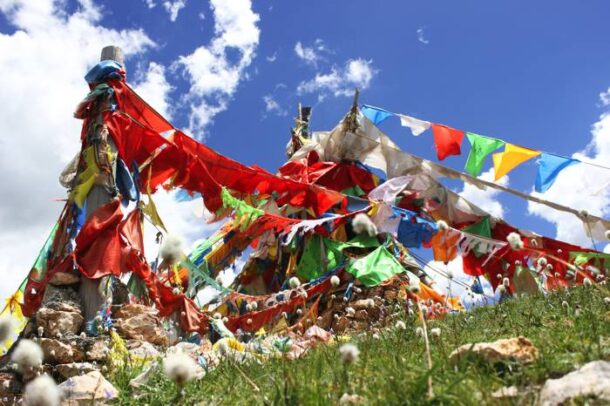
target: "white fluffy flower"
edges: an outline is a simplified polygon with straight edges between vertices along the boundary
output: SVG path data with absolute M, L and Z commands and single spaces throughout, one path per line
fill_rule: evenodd
M 61 393 L 59 389 L 52 378 L 45 374 L 38 377 L 26 385 L 23 401 L 26 406 L 59 406 L 61 399 Z
M 160 250 L 160 256 L 167 262 L 171 264 L 175 263 L 179 260 L 184 256 L 183 251 L 183 241 L 181 237 L 175 235 L 169 234 L 163 241 Z
M 513 232 L 512 232 L 507 236 L 507 240 L 513 250 L 520 250 L 524 248 L 524 245 L 521 237 L 519 233 Z
M 289 286 L 293 289 L 295 289 L 301 285 L 300 281 L 296 276 L 295 278 L 294 276 L 289 279 Z
M 538 266 L 543 267 L 545 267 L 547 265 L 547 261 L 546 258 L 542 257 L 537 260 L 537 262 Z
M 448 230 L 449 227 L 447 223 L 443 220 L 438 220 L 436 224 L 437 224 L 438 229 L 442 231 L 447 230 Z
M 424 331 L 422 327 L 417 327 L 415 330 L 415 334 L 418 336 L 423 337 L 424 333 Z
M 347 307 L 345 310 L 347 314 L 351 316 L 355 315 L 355 309 L 351 307 Z
M 359 357 L 360 352 L 356 345 L 349 343 L 342 345 L 339 349 L 340 354 L 343 362 L 349 364 L 357 362 Z
M 400 330 L 406 330 L 406 325 L 404 321 L 399 320 L 399 321 L 396 322 L 395 327 Z
M 9 339 L 15 328 L 15 326 L 12 318 L 8 317 L 7 317 L 0 319 L 0 342 L 3 342 Z
M 591 286 L 592 284 L 592 283 L 591 279 L 587 277 L 588 278 L 584 278 L 583 284 L 585 285 L 583 286 Z
M 352 227 L 355 233 L 360 234 L 366 234 L 372 237 L 373 236 L 377 235 L 378 231 L 376 226 L 370 218 L 369 216 L 363 213 L 358 213 L 354 218 L 352 222 Z
M 606 305 L 610 305 L 610 297 L 604 297 L 604 299 L 603 300 Z
M 498 285 L 498 292 L 502 295 L 504 295 L 506 292 L 506 287 L 504 285 L 500 285 L 499 287 Z
M 182 385 L 196 376 L 196 364 L 189 356 L 181 352 L 178 352 L 173 354 L 167 355 L 163 362 L 163 371 L 167 377 L 179 385 Z
M 510 282 L 509 278 L 505 277 L 502 282 L 503 286 L 508 287 L 510 286 Z
M 340 284 L 340 278 L 338 276 L 334 275 L 330 278 L 331 285 L 334 287 L 338 287 Z
M 18 343 L 16 348 L 11 357 L 12 361 L 16 363 L 20 371 L 25 371 L 31 368 L 37 368 L 41 366 L 44 356 L 41 347 L 36 343 L 30 340 L 22 339 Z
M 440 337 L 441 333 L 441 329 L 439 328 L 432 328 L 430 331 L 430 335 L 433 337 L 437 338 Z

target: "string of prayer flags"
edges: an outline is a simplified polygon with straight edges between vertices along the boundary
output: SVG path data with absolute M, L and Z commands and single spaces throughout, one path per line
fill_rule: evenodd
M 453 128 L 438 124 L 432 124 L 431 126 L 433 131 L 434 141 L 438 159 L 443 161 L 447 156 L 454 155 L 461 155 L 461 144 L 464 136 L 464 132 Z
M 488 155 L 494 151 L 505 145 L 504 141 L 479 135 L 468 131 L 466 134 L 471 145 L 471 149 L 469 153 L 465 168 L 466 172 L 475 177 L 479 176 L 482 170 L 483 164 Z
M 378 125 L 384 121 L 388 118 L 394 115 L 394 114 L 383 109 L 366 105 L 362 105 L 361 110 L 362 114 L 368 118 L 373 124 Z
M 431 123 L 427 121 L 422 120 L 412 117 L 404 115 L 399 114 L 397 115 L 400 119 L 401 125 L 404 127 L 408 127 L 411 131 L 414 136 L 418 136 L 420 135 L 431 127 Z
M 519 165 L 539 155 L 542 152 L 506 143 L 504 152 L 493 154 L 493 159 L 495 174 L 495 182 L 507 174 L 513 169 Z
M 547 191 L 552 185 L 555 182 L 556 178 L 561 171 L 569 166 L 581 162 L 575 159 L 567 158 L 543 152 L 538 161 L 538 170 L 535 182 L 535 190 L 541 193 Z

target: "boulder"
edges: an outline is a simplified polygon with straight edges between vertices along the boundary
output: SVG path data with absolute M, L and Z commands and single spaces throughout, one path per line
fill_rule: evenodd
M 350 325 L 350 322 L 348 318 L 344 316 L 340 316 L 335 322 L 333 327 L 335 332 L 338 333 L 344 332 Z
M 558 379 L 550 379 L 546 381 L 541 391 L 539 401 L 542 406 L 560 405 L 565 404 L 577 397 L 594 397 L 606 404 L 610 404 L 610 362 L 606 361 L 593 361 L 570 373 Z
M 54 308 L 54 305 L 63 304 L 67 304 L 79 309 L 82 309 L 81 301 L 77 291 L 71 286 L 54 286 L 49 284 L 45 289 L 44 295 L 42 301 L 43 307 L 47 307 Z
M 102 404 L 118 397 L 118 390 L 108 381 L 104 377 L 99 371 L 93 371 L 84 375 L 71 377 L 58 386 L 62 393 L 65 400 L 61 405 L 81 405 Z
M 36 324 L 44 329 L 43 335 L 46 337 L 58 337 L 70 334 L 75 334 L 79 332 L 84 321 L 84 319 L 80 312 L 72 311 L 76 308 L 69 304 L 57 304 L 57 306 L 63 310 L 56 310 L 50 307 L 41 307 L 36 314 Z
M 21 394 L 23 390 L 23 385 L 19 379 L 14 374 L 5 372 L 0 372 L 0 398 L 2 401 L 6 400 L 7 404 L 13 404 Z
M 149 313 L 145 314 L 142 313 L 128 318 L 120 318 L 116 320 L 115 325 L 118 333 L 125 338 L 130 339 L 144 340 L 156 345 L 165 346 L 169 345 L 169 338 L 166 332 L 158 318 Z
M 128 350 L 131 357 L 144 360 L 149 359 L 153 359 L 158 358 L 161 354 L 154 345 L 146 341 L 136 340 L 129 340 L 126 344 Z
M 83 352 L 78 345 L 75 345 L 55 339 L 41 338 L 39 343 L 43 351 L 45 362 L 53 364 L 64 364 L 83 361 L 85 357 Z
M 450 362 L 457 362 L 464 357 L 473 356 L 491 364 L 503 362 L 517 362 L 523 364 L 527 364 L 533 362 L 538 356 L 538 351 L 528 338 L 520 336 L 515 338 L 503 339 L 488 343 L 483 342 L 481 343 L 467 344 L 459 347 L 450 354 Z
M 80 345 L 84 352 L 85 352 L 87 361 L 94 362 L 105 362 L 109 353 L 108 342 L 102 338 L 89 338 L 80 341 Z
M 80 282 L 80 277 L 78 274 L 71 272 L 57 272 L 50 279 L 49 283 L 54 286 L 63 286 L 72 285 L 76 284 Z
M 155 315 L 156 311 L 150 307 L 140 304 L 128 304 L 121 306 L 114 312 L 113 317 L 116 319 L 128 319 L 136 316 L 143 315 Z
M 73 363 L 61 364 L 55 366 L 55 371 L 65 379 L 68 379 L 72 377 L 86 374 L 90 372 L 98 370 L 98 368 L 91 363 L 87 362 L 71 362 Z

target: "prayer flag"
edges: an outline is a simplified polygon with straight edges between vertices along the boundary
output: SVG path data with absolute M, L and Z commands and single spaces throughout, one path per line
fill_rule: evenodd
M 564 169 L 573 164 L 581 162 L 577 160 L 546 153 L 543 152 L 538 162 L 538 170 L 535 185 L 535 190 L 541 193 L 546 191 L 551 187 L 559 173 Z
M 384 121 L 388 118 L 394 114 L 383 109 L 366 105 L 362 105 L 361 110 L 362 114 L 370 120 L 373 124 L 378 125 Z
M 463 131 L 455 129 L 439 124 L 432 124 L 435 146 L 437 153 L 438 160 L 444 160 L 447 156 L 454 155 L 461 155 L 461 144 L 463 139 L 464 133 Z
M 491 153 L 506 144 L 504 141 L 493 138 L 484 137 L 473 133 L 467 132 L 466 134 L 471 144 L 471 149 L 469 153 L 465 168 L 465 171 L 471 175 L 476 177 L 481 173 L 483 164 L 487 156 Z
M 541 154 L 540 151 L 536 151 L 511 144 L 506 144 L 504 152 L 493 154 L 493 159 L 495 174 L 495 179 L 496 181 L 508 173 L 517 166 Z

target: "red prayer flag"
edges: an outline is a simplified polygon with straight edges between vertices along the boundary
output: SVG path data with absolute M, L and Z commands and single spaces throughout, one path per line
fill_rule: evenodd
M 437 152 L 438 160 L 444 160 L 447 156 L 454 155 L 461 155 L 461 145 L 464 135 L 463 131 L 455 129 L 439 124 L 432 124 L 433 133 L 435 145 Z

